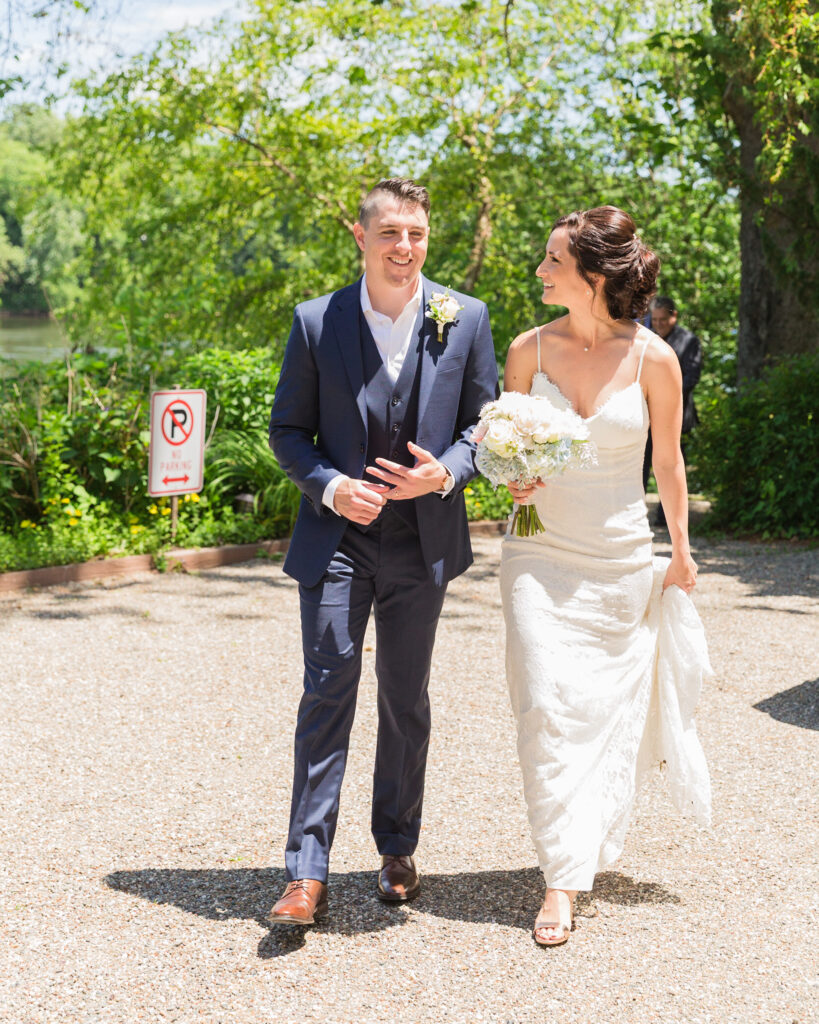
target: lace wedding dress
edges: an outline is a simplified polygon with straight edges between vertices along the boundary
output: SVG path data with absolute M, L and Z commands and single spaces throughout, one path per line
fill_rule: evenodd
M 507 677 L 518 733 L 518 743 L 528 814 L 540 866 L 550 888 L 591 890 L 595 874 L 610 865 L 621 852 L 634 798 L 642 774 L 665 761 L 672 797 L 678 809 L 706 825 L 710 820 L 710 780 L 692 718 L 702 681 L 711 672 L 702 624 L 689 597 L 676 586 L 661 590 L 668 559 L 654 558 L 641 477 L 649 413 L 639 380 L 648 340 L 643 344 L 636 379 L 585 420 L 598 454 L 597 465 L 567 471 L 536 491 L 535 505 L 546 532 L 525 538 L 507 535 L 502 548 L 501 585 L 507 636 Z M 540 337 L 538 331 L 538 368 L 530 393 L 547 397 L 560 409 L 571 405 L 540 368 Z

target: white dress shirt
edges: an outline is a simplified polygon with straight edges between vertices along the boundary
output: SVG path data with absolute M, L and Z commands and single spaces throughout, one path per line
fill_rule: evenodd
M 388 316 L 373 309 L 367 287 L 365 273 L 361 280 L 360 299 L 361 308 L 389 377 L 393 385 L 397 381 L 410 345 L 419 308 L 423 300 L 423 292 L 421 276 L 419 275 L 415 291 L 395 321 Z M 349 479 L 343 474 L 339 474 L 328 483 L 322 496 L 322 503 L 336 513 L 334 502 L 335 492 L 342 480 Z M 447 468 L 447 479 L 442 490 L 435 492 L 444 497 L 451 491 L 454 485 L 454 479 Z
M 373 309 L 367 287 L 365 273 L 361 283 L 360 299 L 361 307 L 391 382 L 396 383 L 409 348 L 419 307 L 423 299 L 422 276 L 418 276 L 416 290 L 394 322 L 389 316 Z

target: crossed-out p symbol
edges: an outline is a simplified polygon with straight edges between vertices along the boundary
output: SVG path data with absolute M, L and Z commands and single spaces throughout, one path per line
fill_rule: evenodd
M 190 405 L 182 399 L 177 399 L 165 408 L 162 417 L 161 426 L 163 436 L 168 443 L 175 446 L 181 445 L 190 437 L 193 430 L 193 415 Z

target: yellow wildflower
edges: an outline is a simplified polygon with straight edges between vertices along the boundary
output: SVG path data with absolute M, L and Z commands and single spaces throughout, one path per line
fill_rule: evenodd
M 200 500 L 200 496 L 196 493 L 192 493 L 190 496 L 190 500 L 194 503 L 198 503 Z
M 155 515 L 158 513 L 158 509 L 156 505 L 152 504 L 149 508 L 148 510 L 150 515 Z
M 474 492 L 472 488 L 467 486 L 464 490 L 464 494 L 467 495 L 472 495 Z
M 137 524 L 132 524 L 129 531 L 133 534 L 137 534 L 145 528 L 141 525 Z
M 64 498 L 60 500 L 62 504 L 70 504 L 70 499 Z
M 35 523 L 25 518 L 20 524 L 21 528 L 25 529 L 28 528 L 35 528 Z
M 172 514 L 171 513 L 171 509 L 167 507 L 164 507 L 161 509 L 161 513 L 163 516 Z
M 75 517 L 71 517 L 69 520 L 69 524 L 70 526 L 74 526 L 78 524 L 79 520 Z

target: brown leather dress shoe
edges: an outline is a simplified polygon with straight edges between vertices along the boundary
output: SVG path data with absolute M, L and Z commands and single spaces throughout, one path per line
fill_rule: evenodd
M 289 882 L 282 896 L 267 916 L 267 921 L 271 924 L 300 925 L 311 925 L 328 913 L 327 885 L 316 880 L 310 879 L 300 879 Z
M 382 859 L 382 865 L 378 878 L 378 896 L 382 901 L 393 902 L 401 902 L 414 899 L 420 893 L 420 879 L 412 856 L 406 856 L 384 855 Z

